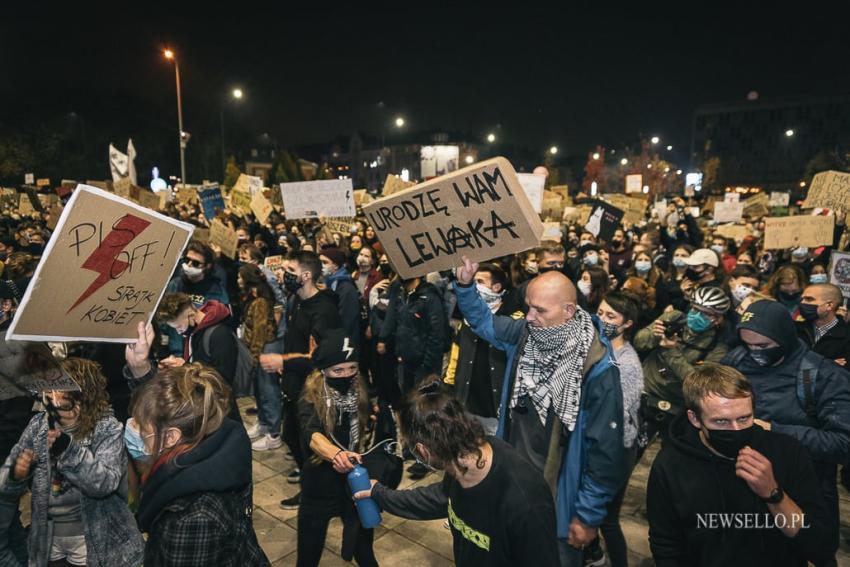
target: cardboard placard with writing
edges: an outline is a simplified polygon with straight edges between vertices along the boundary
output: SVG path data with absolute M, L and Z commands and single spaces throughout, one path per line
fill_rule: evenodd
M 790 199 L 790 194 L 786 192 L 771 192 L 769 199 L 769 207 L 788 207 Z
M 840 289 L 845 298 L 850 297 L 850 253 L 846 252 L 840 252 L 835 250 L 831 252 L 828 272 L 829 274 L 829 281 Z
M 576 207 L 565 207 L 564 211 L 563 222 L 572 223 L 582 226 L 586 225 L 594 207 L 587 205 L 580 205 Z
M 556 242 L 561 242 L 563 235 L 561 231 L 561 223 L 557 222 L 543 222 L 544 231 L 541 237 L 541 242 L 547 241 Z
M 274 256 L 269 256 L 265 258 L 264 263 L 265 267 L 266 267 L 273 271 L 283 268 L 283 264 L 285 260 L 285 257 L 281 255 Z
M 745 225 L 733 224 L 720 224 L 715 229 L 715 234 L 727 238 L 735 240 L 736 242 L 740 242 L 744 238 L 750 234 L 750 232 Z
M 34 183 L 35 178 L 33 173 L 26 173 L 25 175 L 25 179 L 24 183 L 30 185 Z
M 350 218 L 346 219 L 322 219 L 322 224 L 332 233 L 338 233 L 344 236 L 350 235 L 350 229 L 355 222 L 355 218 Z
M 765 219 L 764 250 L 782 249 L 800 246 L 814 248 L 823 245 L 831 245 L 833 238 L 834 216 L 813 216 L 799 215 L 801 216 L 777 217 L 769 217 Z
M 344 217 L 352 217 L 356 216 L 356 210 L 351 179 L 338 179 L 285 183 L 280 184 L 286 219 L 314 218 L 327 217 L 331 218 Z
M 66 206 L 7 333 L 7 338 L 16 340 L 134 342 L 137 337 L 136 324 L 140 321 L 150 321 L 172 274 L 192 234 L 193 226 L 169 218 L 94 187 L 79 185 Z
M 461 264 L 461 256 L 467 256 L 473 261 L 481 261 L 523 251 L 538 245 L 543 229 L 542 223 L 530 204 L 511 164 L 504 157 L 496 157 L 425 182 L 391 196 L 380 199 L 363 207 L 364 213 L 401 278 L 412 278 L 432 272 L 453 268 Z
M 247 176 L 247 180 L 248 192 L 252 197 L 259 193 L 263 192 L 263 181 L 261 177 L 255 176 Z
M 716 202 L 714 206 L 714 213 L 713 218 L 718 223 L 737 222 L 741 220 L 744 209 L 743 203 L 732 201 L 724 201 L 722 202 Z
M 804 208 L 813 208 L 817 207 L 835 209 L 841 207 L 850 208 L 850 173 L 829 170 L 815 175 L 808 189 L 807 196 L 802 206 Z
M 532 173 L 517 173 L 517 177 L 534 211 L 540 214 L 542 211 L 542 205 L 544 196 L 545 176 Z
M 631 174 L 625 176 L 625 193 L 628 194 L 642 193 L 642 174 Z
M 750 197 L 743 202 L 744 208 L 742 213 L 752 219 L 768 216 L 770 214 L 769 207 L 769 196 L 765 193 L 762 192 Z
M 354 191 L 354 201 L 356 207 L 360 207 L 372 201 L 371 197 L 365 189 L 359 189 Z
M 266 223 L 273 210 L 273 204 L 264 196 L 262 191 L 257 191 L 251 199 L 250 206 L 251 210 L 254 214 L 258 222 L 262 225 Z
M 193 239 L 205 244 L 209 244 L 210 238 L 210 228 L 196 227 L 193 235 Z
M 230 198 L 231 207 L 236 211 L 243 214 L 243 215 L 251 212 L 251 197 L 249 193 L 238 191 L 231 191 Z
M 125 177 L 113 182 L 113 190 L 115 194 L 119 196 L 127 199 L 131 199 L 131 182 L 129 177 Z
M 209 186 L 202 186 L 197 193 L 204 215 L 208 221 L 212 221 L 217 216 L 217 212 L 223 211 L 225 206 L 221 191 L 217 184 Z
M 155 211 L 160 210 L 161 199 L 160 195 L 148 190 L 140 189 L 138 196 L 138 201 L 140 205 Z
M 403 180 L 394 174 L 389 174 L 386 179 L 382 191 L 382 196 L 387 196 L 391 195 L 415 185 L 415 183 Z
M 599 201 L 594 207 L 584 227 L 588 231 L 599 239 L 609 241 L 619 226 L 620 222 L 624 215 L 624 211 L 610 205 L 610 204 Z
M 197 192 L 196 188 L 192 186 L 188 186 L 184 185 L 179 188 L 174 195 L 175 195 L 177 202 L 183 204 L 191 204 L 197 200 Z
M 42 178 L 36 180 L 36 187 L 45 187 L 50 186 L 51 183 L 49 178 Z
M 620 194 L 605 194 L 603 198 L 617 208 L 624 212 L 623 221 L 632 224 L 636 224 L 644 220 L 647 201 L 642 195 L 637 197 Z
M 19 201 L 18 208 L 18 213 L 22 216 L 29 216 L 38 211 L 32 206 L 32 203 L 26 194 L 22 194 Z
M 561 219 L 563 214 L 563 199 L 559 194 L 548 191 L 544 191 L 544 196 L 542 205 L 541 218 L 546 219 Z
M 736 203 L 740 202 L 740 193 L 734 192 L 726 192 L 724 195 L 724 202 L 729 203 Z
M 210 226 L 209 241 L 209 245 L 215 245 L 221 248 L 222 254 L 232 259 L 236 259 L 238 247 L 238 238 L 235 230 L 232 229 L 218 220 L 213 220 Z
M 569 195 L 568 189 L 568 185 L 559 185 L 555 186 L 551 186 L 548 190 L 561 196 L 563 201 L 567 201 L 564 206 L 571 204 L 572 202 Z

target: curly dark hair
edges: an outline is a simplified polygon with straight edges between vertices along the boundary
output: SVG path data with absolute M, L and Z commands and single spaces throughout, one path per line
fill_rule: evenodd
M 461 458 L 473 454 L 477 455 L 476 467 L 482 469 L 486 464 L 482 459 L 483 455 L 480 447 L 485 441 L 485 434 L 481 424 L 464 411 L 463 406 L 458 400 L 443 389 L 439 377 L 434 374 L 423 379 L 420 387 L 410 393 L 401 407 L 400 420 L 402 434 L 411 447 L 420 442 L 427 447 L 442 467 L 450 463 L 465 474 L 468 468 L 459 463 Z
M 68 397 L 74 402 L 79 404 L 80 411 L 76 426 L 75 438 L 85 439 L 93 432 L 97 423 L 110 409 L 109 398 L 106 388 L 106 379 L 99 364 L 93 361 L 81 358 L 68 357 L 61 362 L 61 367 L 74 381 L 80 388 L 80 390 L 67 392 Z

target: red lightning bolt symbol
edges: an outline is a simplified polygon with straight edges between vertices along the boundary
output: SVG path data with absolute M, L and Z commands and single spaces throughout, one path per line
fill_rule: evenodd
M 81 295 L 73 305 L 69 308 L 68 313 L 110 280 L 113 273 L 121 274 L 130 264 L 117 258 L 127 245 L 131 242 L 150 225 L 149 221 L 127 214 L 114 225 L 112 230 L 88 258 L 84 262 L 81 267 L 100 274 Z

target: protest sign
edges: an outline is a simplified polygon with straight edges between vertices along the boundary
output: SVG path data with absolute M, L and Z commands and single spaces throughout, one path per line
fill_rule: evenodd
M 196 227 L 193 235 L 193 239 L 205 244 L 209 244 L 210 236 L 210 229 L 208 228 Z
M 278 269 L 282 269 L 285 257 L 281 255 L 274 256 L 269 256 L 265 258 L 264 263 L 265 267 L 269 268 L 270 270 L 274 271 Z
M 562 197 L 562 201 L 568 201 L 571 205 L 571 201 L 570 199 L 567 185 L 559 185 L 555 186 L 551 186 L 548 190 L 559 195 Z
M 112 183 L 108 181 L 87 180 L 85 184 L 91 186 L 98 188 L 105 191 L 114 192 Z
M 262 190 L 263 185 L 262 178 L 255 176 L 250 176 L 243 173 L 239 175 L 237 181 L 231 189 L 231 193 L 236 191 L 248 194 L 249 196 L 253 196 L 257 192 Z
M 32 185 L 33 184 L 35 180 L 34 175 L 33 173 L 26 173 L 25 175 L 25 179 L 24 183 L 28 185 Z
M 175 196 L 178 202 L 182 204 L 188 204 L 194 202 L 197 198 L 197 189 L 193 186 L 183 185 L 176 191 Z
M 386 179 L 382 191 L 382 196 L 388 196 L 415 185 L 415 183 L 403 180 L 399 177 L 390 173 Z
M 850 208 L 850 173 L 834 171 L 825 171 L 815 175 L 808 190 L 807 195 L 802 207 L 807 208 L 819 207 L 823 208 L 836 209 L 840 207 Z
M 786 192 L 770 192 L 769 205 L 771 207 L 787 207 L 789 204 L 790 194 Z
M 230 199 L 231 207 L 243 215 L 251 212 L 251 196 L 247 192 L 237 191 L 233 190 L 230 194 Z
M 8 341 L 4 337 L 0 337 L 0 401 L 18 397 L 29 396 L 46 390 L 65 391 L 79 391 L 79 387 L 61 367 L 48 346 L 44 342 Z
M 735 240 L 736 242 L 740 242 L 745 237 L 749 235 L 749 231 L 746 226 L 734 224 L 721 224 L 716 227 L 715 234 L 727 238 Z
M 770 213 L 768 206 L 769 206 L 769 198 L 767 194 L 762 192 L 750 197 L 743 202 L 744 208 L 743 213 L 752 219 L 768 216 Z
M 302 182 L 280 183 L 285 215 L 287 219 L 330 217 L 352 217 L 356 215 L 351 179 L 337 179 Z
M 530 173 L 517 173 L 517 177 L 534 211 L 539 214 L 542 212 L 542 205 L 546 176 Z
M 263 188 L 263 181 L 261 177 L 255 176 L 247 176 L 247 180 L 248 190 L 249 194 L 253 197 L 258 193 L 262 192 Z
M 24 193 L 20 198 L 18 206 L 18 213 L 22 216 L 27 216 L 31 215 L 37 211 L 32 205 L 32 203 Z
M 420 184 L 391 196 L 380 199 L 363 207 L 364 213 L 401 278 L 411 278 L 459 266 L 464 255 L 476 262 L 523 251 L 538 245 L 544 227 L 531 206 L 511 164 L 505 158 L 496 157 Z
M 563 214 L 563 207 L 562 203 L 563 201 L 561 195 L 548 191 L 544 191 L 544 196 L 542 204 L 541 218 L 546 219 L 561 219 Z
M 605 194 L 603 198 L 617 208 L 624 212 L 623 221 L 633 224 L 641 222 L 644 218 L 647 202 L 643 196 L 629 196 L 621 194 Z
M 50 185 L 51 183 L 49 178 L 41 178 L 36 180 L 36 187 L 45 187 Z
M 140 188 L 138 195 L 138 201 L 140 205 L 155 211 L 160 210 L 161 198 L 158 194 L 156 194 L 151 191 Z
M 561 231 L 561 224 L 558 222 L 543 222 L 543 229 L 544 227 L 543 233 L 541 237 L 541 241 L 548 241 L 561 242 L 563 235 Z
M 593 207 L 588 205 L 580 205 L 576 207 L 565 207 L 562 221 L 569 223 L 574 223 L 583 226 L 587 223 L 591 213 L 592 213 Z
M 209 236 L 209 244 L 214 245 L 219 247 L 224 255 L 232 259 L 237 259 L 238 239 L 236 232 L 228 226 L 216 219 L 211 222 Z
M 66 206 L 7 333 L 7 338 L 18 340 L 133 342 L 137 337 L 136 324 L 140 321 L 150 321 L 168 282 L 192 233 L 193 226 L 169 218 L 93 187 L 79 185 Z
M 350 234 L 350 230 L 356 221 L 353 217 L 348 219 L 322 219 L 321 223 L 333 233 L 338 233 L 345 236 Z
M 734 201 L 724 201 L 722 202 L 716 202 L 714 206 L 714 213 L 713 218 L 718 223 L 737 222 L 741 220 L 744 208 L 742 203 Z
M 208 221 L 212 221 L 217 215 L 217 213 L 223 211 L 225 206 L 220 187 L 216 184 L 215 185 L 203 186 L 198 190 L 197 195 L 203 210 L 204 215 Z
M 625 177 L 625 193 L 627 194 L 642 193 L 642 174 L 632 174 Z
M 833 240 L 834 216 L 806 216 L 777 217 L 769 217 L 765 219 L 764 250 L 782 249 L 800 246 L 814 248 L 823 245 L 831 245 Z
M 830 283 L 836 285 L 841 291 L 843 296 L 846 298 L 850 297 L 850 253 L 846 252 L 832 251 L 830 257 L 829 268 L 828 270 Z
M 740 193 L 734 192 L 726 192 L 724 195 L 724 202 L 729 203 L 736 203 L 740 202 Z
M 354 198 L 355 206 L 359 207 L 368 203 L 372 200 L 366 189 L 360 189 L 354 191 Z
M 115 194 L 119 196 L 127 199 L 131 199 L 131 183 L 128 177 L 123 177 L 113 182 L 113 190 Z
M 610 240 L 619 225 L 624 213 L 622 210 L 600 201 L 595 205 L 591 214 L 585 225 L 585 229 L 598 238 L 606 241 Z
M 667 216 L 667 202 L 666 197 L 665 199 L 661 199 L 655 202 L 653 206 L 653 211 L 657 216 L 659 220 L 663 222 Z
M 265 198 L 262 190 L 255 193 L 250 202 L 250 208 L 257 220 L 261 225 L 265 224 L 273 210 L 273 206 L 269 200 Z

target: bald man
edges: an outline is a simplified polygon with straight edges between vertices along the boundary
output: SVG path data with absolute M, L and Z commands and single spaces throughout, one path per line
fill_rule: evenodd
M 798 336 L 814 351 L 842 366 L 846 366 L 850 355 L 850 327 L 837 315 L 837 311 L 843 304 L 843 296 L 840 289 L 832 284 L 814 284 L 806 287 L 803 292 L 800 307 L 800 314 L 804 321 L 796 323 Z
M 583 565 L 582 548 L 593 540 L 606 514 L 606 507 L 625 482 L 627 469 L 624 457 L 622 425 L 623 413 L 620 377 L 609 352 L 600 340 L 598 321 L 578 306 L 576 290 L 571 281 L 560 272 L 547 272 L 532 280 L 526 291 L 528 314 L 524 320 L 494 315 L 477 293 L 473 283 L 478 266 L 464 257 L 464 264 L 456 270 L 456 291 L 458 306 L 474 333 L 508 354 L 500 402 L 497 436 L 507 440 L 543 475 L 555 495 L 561 565 Z

